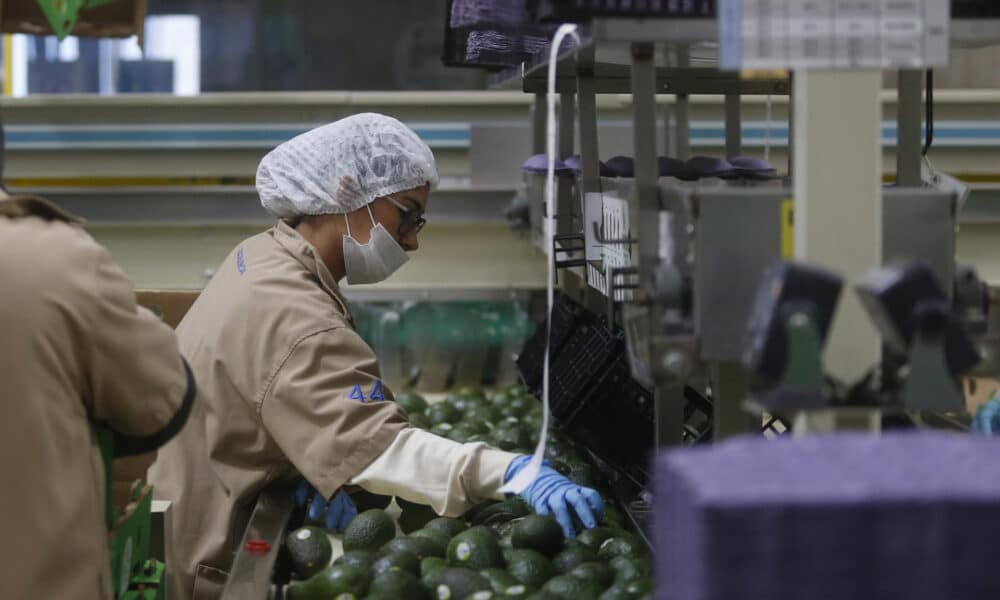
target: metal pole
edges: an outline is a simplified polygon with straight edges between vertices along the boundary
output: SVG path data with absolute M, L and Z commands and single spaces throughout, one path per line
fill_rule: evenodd
M 593 72 L 594 46 L 590 45 L 580 50 L 578 55 L 577 96 L 579 116 L 580 144 L 582 163 L 582 180 L 584 192 L 600 192 L 597 118 L 596 99 L 596 89 Z
M 795 147 L 795 110 L 794 91 L 795 87 L 794 82 L 795 72 L 789 72 L 789 80 L 788 84 L 789 88 L 787 104 L 788 118 L 787 162 L 788 176 L 791 181 L 794 177 L 793 167 L 794 163 L 793 159 Z
M 897 125 L 898 132 L 896 153 L 897 161 L 896 174 L 897 186 L 919 187 L 921 183 L 922 111 L 923 71 L 917 70 L 900 70 L 898 76 Z
M 562 92 L 560 96 L 559 113 L 558 117 L 559 123 L 557 158 L 563 159 L 573 154 L 575 145 L 576 109 L 576 95 L 572 92 Z M 579 233 L 579 228 L 577 222 L 580 212 L 573 201 L 572 186 L 559 184 L 557 190 L 556 204 L 557 202 L 556 228 L 557 234 L 562 235 Z
M 654 389 L 655 447 L 664 447 L 677 446 L 683 442 L 683 428 L 684 389 L 685 385 L 683 381 L 672 381 L 670 382 L 658 382 Z
M 685 94 L 675 95 L 675 115 L 676 121 L 674 142 L 675 158 L 686 161 L 690 156 L 690 107 L 689 96 Z M 689 66 L 690 58 L 689 47 L 681 46 L 678 50 L 678 67 L 684 68 Z
M 631 79 L 633 102 L 633 131 L 635 150 L 635 196 L 639 217 L 637 225 L 640 275 L 640 299 L 648 302 L 654 297 L 653 290 L 658 259 L 659 241 L 659 201 L 656 141 L 656 75 L 653 44 L 632 44 L 632 62 Z M 660 375 L 656 377 L 654 389 L 654 410 L 656 445 L 660 447 L 681 444 L 683 432 L 683 383 Z M 654 304 L 650 308 L 650 326 L 660 323 L 660 308 Z M 651 360 L 659 361 L 661 357 L 654 355 Z
M 729 94 L 725 96 L 725 133 L 726 157 L 740 156 L 741 152 L 741 113 L 740 96 L 735 94 Z
M 582 164 L 581 185 L 575 204 L 581 217 L 579 221 L 584 230 L 584 239 L 587 247 L 583 256 L 596 255 L 592 246 L 594 235 L 588 231 L 588 217 L 593 219 L 596 215 L 588 215 L 587 204 L 587 195 L 591 193 L 599 193 L 601 189 L 599 166 L 596 96 L 596 87 L 593 70 L 595 49 L 593 44 L 579 50 L 577 57 L 577 94 L 581 160 Z M 591 274 L 589 265 L 584 272 L 584 279 L 590 284 Z M 590 285 L 584 285 L 584 296 L 590 294 Z
M 849 280 L 854 280 L 882 263 L 882 219 L 881 74 L 876 71 L 849 71 L 827 72 L 803 70 L 796 73 L 794 81 L 794 150 L 795 254 L 797 260 L 807 261 L 836 271 Z M 825 346 L 824 364 L 827 371 L 842 381 L 855 382 L 881 359 L 881 342 L 858 298 L 852 294 L 843 294 Z
M 749 378 L 742 365 L 732 362 L 719 362 L 711 364 L 711 375 L 713 398 L 713 441 L 720 441 L 733 436 L 760 430 L 761 418 L 751 414 L 744 410 L 743 404 L 749 392 Z
M 632 44 L 632 87 L 634 108 L 635 186 L 639 215 L 638 228 L 640 277 L 641 291 L 647 296 L 652 289 L 659 246 L 659 208 L 657 180 L 655 92 L 656 75 L 652 44 Z
M 676 120 L 674 144 L 676 154 L 675 157 L 680 160 L 687 160 L 691 156 L 690 143 L 690 105 L 689 96 L 685 94 L 680 94 L 675 97 L 675 116 Z
M 546 150 L 545 148 L 546 128 L 546 101 L 545 94 L 539 93 L 534 95 L 534 101 L 532 107 L 532 154 L 544 154 Z
M 570 156 L 574 153 L 575 141 L 575 128 L 576 122 L 575 111 L 575 94 L 572 92 L 560 92 L 559 119 L 558 158 L 563 159 Z

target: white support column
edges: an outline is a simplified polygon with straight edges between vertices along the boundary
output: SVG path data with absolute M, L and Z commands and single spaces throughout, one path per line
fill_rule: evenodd
M 846 382 L 853 382 L 880 359 L 880 340 L 853 291 L 853 283 L 871 268 L 881 264 L 881 105 L 879 97 L 883 77 L 879 71 L 847 72 L 803 72 L 794 74 L 794 134 L 795 254 L 797 259 L 835 270 L 845 277 L 846 283 L 826 348 L 825 367 L 832 375 Z

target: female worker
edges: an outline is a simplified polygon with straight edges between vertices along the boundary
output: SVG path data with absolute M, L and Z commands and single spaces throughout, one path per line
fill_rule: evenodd
M 138 306 L 132 284 L 108 253 L 81 227 L 78 220 L 47 201 L 36 197 L 8 197 L 0 188 L 0 328 L 4 342 L 0 350 L 0 397 L 5 413 L 0 422 L 0 465 L 6 485 L 0 497 L 0 526 L 7 544 L 0 581 L 0 598 L 87 598 L 107 600 L 118 597 L 120 582 L 111 580 L 106 515 L 106 473 L 97 431 L 108 432 L 116 457 L 151 452 L 181 429 L 194 403 L 195 384 L 178 351 L 178 342 L 170 328 L 150 312 Z
M 257 187 L 263 206 L 280 220 L 274 228 L 244 241 L 231 252 L 178 328 L 179 341 L 204 391 L 187 427 L 161 451 L 149 474 L 157 495 L 174 503 L 167 561 L 174 598 L 217 598 L 258 493 L 273 481 L 294 482 L 301 474 L 329 504 L 328 523 L 341 530 L 355 510 L 342 488 L 347 484 L 429 505 L 439 514 L 457 515 L 485 498 L 501 498 L 497 490 L 527 463 L 527 458 L 476 444 L 459 444 L 411 427 L 381 380 L 374 351 L 356 334 L 349 310 L 337 284 L 343 278 L 353 285 L 383 281 L 407 260 L 406 251 L 416 250 L 430 190 L 438 182 L 433 154 L 414 132 L 395 119 L 377 114 L 358 114 L 305 133 L 277 147 L 262 160 L 257 173 Z M 555 514 L 568 534 L 572 535 L 571 509 L 585 526 L 594 526 L 603 508 L 597 492 L 576 485 L 545 466 L 522 496 L 542 514 Z

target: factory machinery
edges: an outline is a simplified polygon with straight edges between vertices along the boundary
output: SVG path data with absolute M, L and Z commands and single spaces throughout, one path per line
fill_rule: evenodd
M 841 274 L 783 262 L 794 258 L 794 195 L 791 181 L 761 161 L 741 157 L 740 96 L 791 94 L 788 76 L 743 78 L 737 73 L 719 71 L 712 63 L 717 23 L 711 18 L 642 19 L 591 14 L 578 48 L 563 46 L 556 69 L 556 90 L 560 95 L 556 236 L 552 250 L 562 295 L 551 317 L 552 414 L 613 471 L 640 530 L 649 512 L 647 460 L 652 448 L 723 439 L 747 432 L 857 428 L 925 424 L 962 428 L 967 421 L 957 378 L 979 364 L 978 354 L 993 355 L 995 339 L 988 325 L 989 290 L 971 270 L 955 267 L 956 219 L 965 195 L 946 175 L 922 173 L 921 166 L 933 140 L 933 79 L 923 102 L 923 72 L 901 72 L 899 87 L 897 179 L 882 189 L 881 255 L 886 268 L 867 281 L 844 282 Z M 822 368 L 823 343 L 844 285 L 854 285 L 883 340 L 883 363 L 860 381 L 836 381 Z M 690 156 L 686 102 L 690 94 L 725 95 L 726 160 Z M 600 158 L 595 96 L 632 92 L 635 157 Z M 494 75 L 493 83 L 535 94 L 535 152 L 542 152 L 547 55 L 544 51 L 514 68 Z M 544 173 L 539 162 L 525 163 L 528 215 L 536 243 L 542 243 Z M 526 383 L 538 389 L 544 339 L 536 338 L 518 360 Z M 664 120 L 670 157 L 658 156 L 656 93 L 675 94 L 674 112 Z M 964 7 L 955 7 L 951 36 L 956 43 L 992 43 L 963 30 Z M 927 144 L 921 144 L 922 117 L 928 123 Z
M 716 442 L 738 435 L 904 427 L 969 428 L 960 381 L 962 375 L 994 373 L 998 337 L 990 322 L 990 289 L 971 270 L 955 264 L 957 217 L 965 194 L 950 178 L 921 167 L 933 138 L 932 75 L 909 70 L 899 75 L 897 181 L 881 189 L 882 260 L 864 280 L 849 280 L 834 270 L 795 262 L 793 181 L 762 161 L 741 158 L 741 95 L 790 95 L 793 86 L 787 73 L 744 79 L 713 65 L 717 33 L 713 3 L 704 3 L 706 13 L 673 18 L 595 14 L 579 8 L 560 13 L 569 3 L 550 2 L 539 9 L 547 15 L 581 20 L 581 45 L 562 49 L 556 67 L 556 90 L 560 99 L 554 246 L 545 248 L 545 99 L 548 49 L 534 40 L 515 57 L 470 51 L 470 30 L 448 30 L 452 62 L 490 68 L 492 86 L 534 94 L 533 157 L 523 164 L 524 198 L 508 214 L 554 262 L 559 289 L 548 327 L 539 327 L 516 361 L 525 385 L 540 396 L 545 348 L 550 351 L 550 410 L 557 424 L 590 452 L 611 481 L 634 526 L 647 540 L 653 504 L 650 456 L 655 448 Z M 289 574 L 275 549 L 297 516 L 289 490 L 269 490 L 262 495 L 235 561 L 225 598 L 278 596 Z M 857 381 L 839 381 L 824 369 L 823 350 L 838 305 L 849 293 L 859 297 L 882 341 L 881 362 Z M 687 103 L 691 94 L 725 95 L 726 160 L 691 157 Z M 596 95 L 632 93 L 634 156 L 601 157 Z M 995 44 L 999 14 L 964 14 L 969 5 L 958 3 L 952 16 L 952 42 L 967 44 Z M 658 121 L 656 93 L 677 96 L 664 123 L 669 158 L 657 153 Z M 553 29 L 532 24 L 529 39 Z M 928 129 L 926 145 L 920 135 L 925 114 Z M 975 23 L 963 16 L 991 17 Z

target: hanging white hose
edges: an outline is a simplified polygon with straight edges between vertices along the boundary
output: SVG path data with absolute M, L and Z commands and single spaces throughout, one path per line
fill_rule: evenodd
M 576 32 L 577 26 L 573 24 L 563 24 L 557 30 L 551 43 L 548 67 L 548 80 L 546 134 L 547 173 L 545 191 L 546 214 L 544 224 L 544 236 L 547 258 L 547 298 L 546 343 L 543 364 L 543 418 L 539 441 L 530 463 L 500 489 L 502 493 L 520 493 L 530 485 L 539 473 L 546 448 L 549 419 L 549 380 L 551 321 L 554 303 L 555 263 L 554 239 L 555 229 L 555 190 L 554 165 L 556 150 L 556 99 L 555 84 L 560 45 L 565 37 L 571 36 L 579 47 L 580 39 Z

